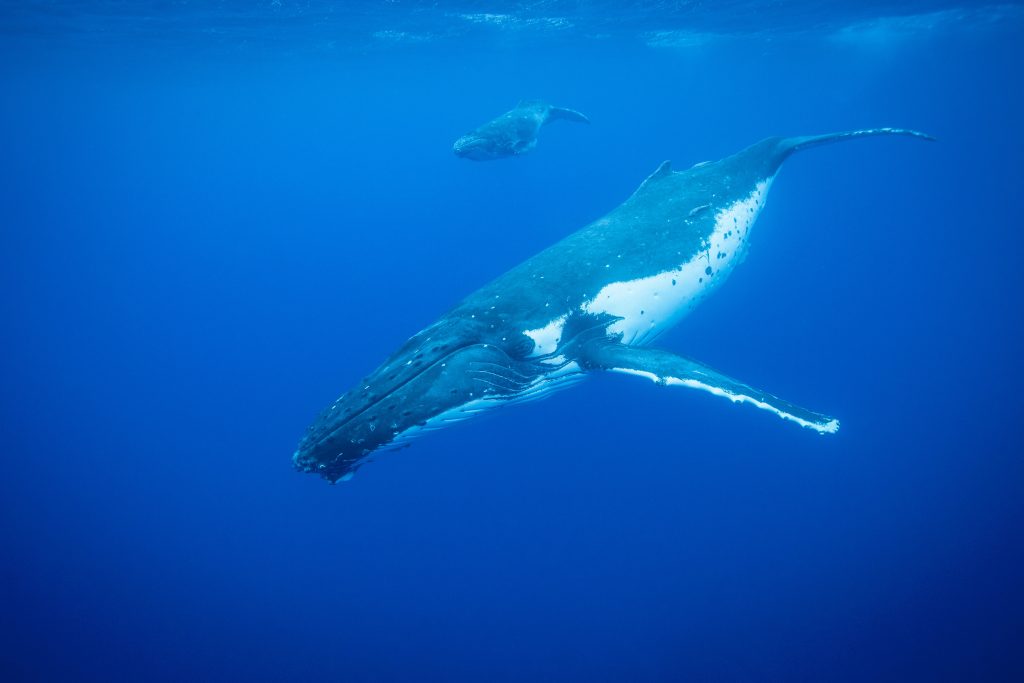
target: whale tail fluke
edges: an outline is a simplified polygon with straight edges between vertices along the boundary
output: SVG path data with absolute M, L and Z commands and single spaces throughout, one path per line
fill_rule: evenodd
M 915 137 L 930 141 L 936 141 L 935 137 L 915 130 L 885 127 L 881 128 L 866 129 L 836 133 L 811 136 L 802 136 L 786 138 L 781 141 L 781 145 L 786 155 L 806 148 L 824 144 L 828 144 L 854 138 L 887 135 L 899 135 Z
M 546 122 L 557 120 L 566 120 L 576 122 L 590 124 L 589 118 L 583 114 L 577 111 L 565 108 L 555 107 L 551 106 L 549 109 Z

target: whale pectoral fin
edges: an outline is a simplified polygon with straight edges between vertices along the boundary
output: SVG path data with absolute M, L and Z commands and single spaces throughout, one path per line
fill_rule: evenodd
M 547 117 L 547 121 L 560 120 L 565 120 L 587 124 L 591 123 L 588 117 L 580 112 L 566 108 L 556 107 L 550 107 Z
M 782 418 L 822 433 L 835 433 L 839 427 L 839 420 L 799 407 L 764 391 L 757 389 L 724 375 L 697 361 L 662 350 L 627 346 L 614 343 L 591 343 L 584 346 L 580 352 L 580 364 L 586 369 L 595 369 L 642 376 L 664 386 L 681 386 L 704 390 L 717 396 L 727 398 L 735 403 L 750 403 L 759 408 L 771 411 Z
M 515 155 L 524 154 L 533 150 L 537 143 L 537 141 L 534 137 L 533 139 L 519 140 L 514 143 L 512 148 Z

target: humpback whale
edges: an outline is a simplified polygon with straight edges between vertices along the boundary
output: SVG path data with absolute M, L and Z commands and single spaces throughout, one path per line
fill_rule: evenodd
M 561 119 L 585 123 L 590 123 L 589 119 L 578 111 L 557 107 L 538 101 L 522 101 L 513 109 L 459 138 L 453 145 L 453 151 L 457 156 L 474 160 L 490 160 L 523 154 L 532 150 L 536 145 L 536 137 L 541 127 L 548 122 Z
M 408 341 L 379 368 L 329 406 L 309 428 L 292 459 L 297 469 L 318 474 L 332 483 L 348 478 L 378 450 L 400 447 L 418 435 L 464 420 L 496 406 L 540 398 L 598 371 L 640 376 L 663 386 L 689 387 L 766 410 L 788 421 L 823 434 L 838 431 L 837 419 L 801 407 L 727 376 L 694 359 L 648 346 L 661 332 L 679 321 L 723 281 L 744 256 L 753 226 L 781 164 L 794 152 L 816 145 L 865 136 L 905 135 L 932 140 L 926 134 L 904 129 L 880 128 L 816 136 L 768 138 L 718 162 L 705 162 L 679 172 L 664 161 L 622 205 L 484 286 Z

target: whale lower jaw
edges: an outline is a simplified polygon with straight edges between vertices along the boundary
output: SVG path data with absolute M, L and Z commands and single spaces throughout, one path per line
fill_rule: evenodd
M 540 376 L 526 388 L 518 393 L 510 395 L 488 395 L 440 413 L 423 424 L 411 427 L 400 433 L 382 449 L 400 448 L 422 435 L 471 418 L 496 408 L 538 400 L 571 386 L 583 379 L 584 375 L 577 362 L 569 362 L 547 374 Z
M 356 461 L 335 481 L 349 481 L 357 469 L 369 462 L 378 454 L 403 448 L 422 436 L 491 411 L 496 408 L 530 402 L 547 397 L 554 393 L 573 386 L 584 378 L 585 374 L 577 362 L 569 361 L 538 377 L 523 390 L 511 395 L 492 394 L 483 396 L 457 407 L 451 408 L 431 418 L 422 424 L 410 427 L 396 435 L 392 440 Z M 316 467 L 303 466 L 298 468 L 308 472 L 317 471 Z

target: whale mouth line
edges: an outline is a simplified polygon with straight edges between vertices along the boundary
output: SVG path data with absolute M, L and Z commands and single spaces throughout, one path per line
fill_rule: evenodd
M 439 364 L 443 365 L 459 354 L 478 348 L 500 352 L 509 362 L 507 368 L 496 362 L 470 361 L 474 374 L 494 391 L 494 395 L 477 399 L 495 404 L 508 400 L 512 402 L 538 393 L 539 387 L 534 386 L 537 378 L 514 369 L 515 359 L 503 348 L 494 344 L 475 341 L 454 348 L 397 384 L 353 414 L 344 417 L 327 432 L 301 446 L 292 459 L 298 470 L 317 473 L 333 482 L 347 479 L 363 464 L 371 460 L 376 453 L 405 447 L 409 440 L 407 433 L 433 430 L 427 426 L 438 416 L 430 415 L 425 422 L 416 422 L 409 425 L 402 431 L 358 454 L 353 453 L 346 457 L 346 452 L 335 452 L 331 445 L 343 430 L 350 427 L 368 412 L 387 398 L 421 377 Z M 461 410 L 466 406 L 451 406 L 446 412 Z M 483 410 L 467 411 L 459 420 Z M 553 369 L 557 372 L 570 364 L 566 362 Z
M 467 349 L 480 344 L 472 343 L 453 349 L 406 379 L 392 387 L 388 391 L 369 403 L 361 409 L 347 416 L 317 441 L 321 443 L 330 440 L 339 431 L 350 424 L 356 419 L 383 401 L 389 396 L 419 378 L 425 373 L 439 364 L 444 362 L 456 354 Z

